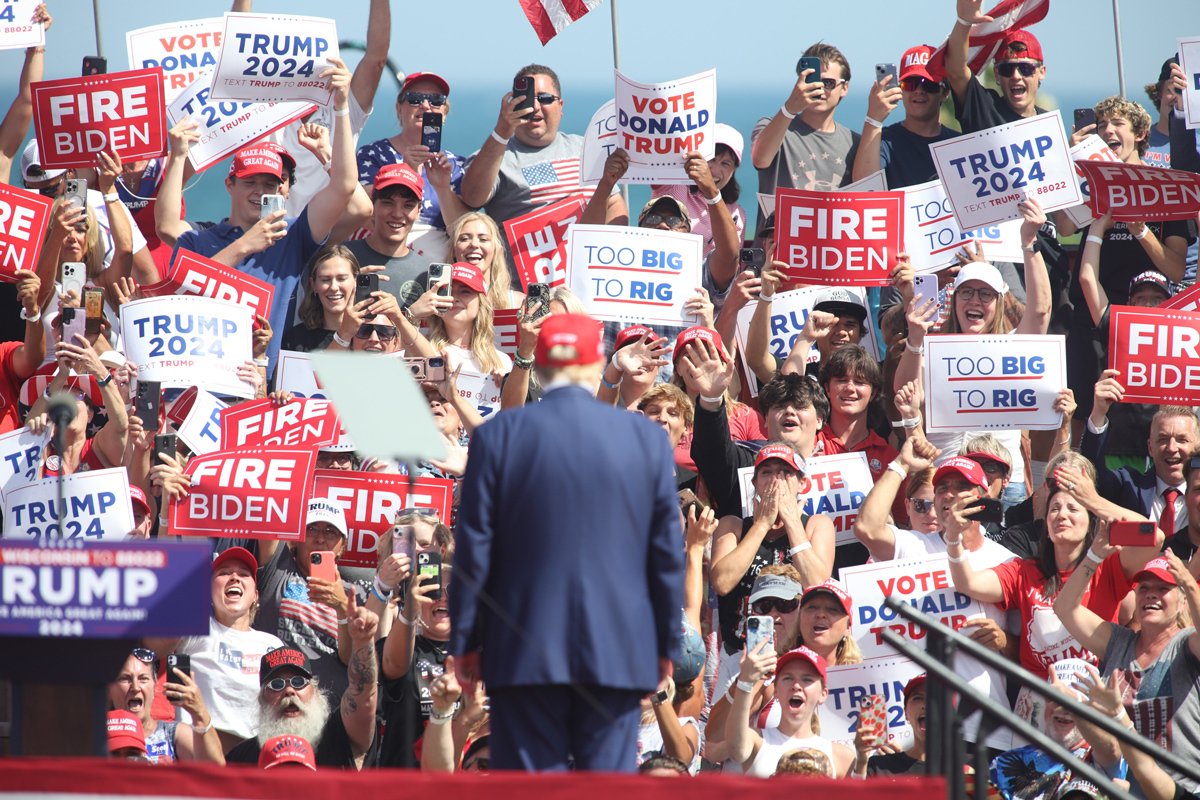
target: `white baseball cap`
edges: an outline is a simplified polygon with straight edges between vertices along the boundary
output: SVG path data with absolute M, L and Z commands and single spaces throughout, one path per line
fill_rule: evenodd
M 316 523 L 325 522 L 330 524 L 344 536 L 349 535 L 343 508 L 326 498 L 313 498 L 309 500 L 306 518 L 306 526 Z
M 961 268 L 954 283 L 954 288 L 957 289 L 967 281 L 975 280 L 983 282 L 1000 294 L 1008 293 L 1008 288 L 998 269 L 989 263 L 973 261 L 968 263 Z
M 744 139 L 741 133 L 731 126 L 723 123 L 716 123 L 714 126 L 715 144 L 723 144 L 730 148 L 734 153 L 740 166 L 744 148 Z
M 36 139 L 32 139 L 28 143 L 22 153 L 20 160 L 21 173 L 24 181 L 35 181 L 33 182 L 55 179 L 65 174 L 66 169 L 43 170 L 40 165 L 40 153 Z

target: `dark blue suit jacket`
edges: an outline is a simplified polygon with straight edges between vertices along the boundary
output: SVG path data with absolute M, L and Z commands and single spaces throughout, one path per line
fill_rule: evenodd
M 1152 506 L 1157 494 L 1157 478 L 1153 467 L 1147 472 L 1138 472 L 1126 466 L 1113 470 L 1106 467 L 1104 461 L 1104 447 L 1108 427 L 1102 434 L 1094 434 L 1085 426 L 1083 437 L 1080 443 L 1080 453 L 1091 461 L 1095 465 L 1097 473 L 1097 490 L 1101 496 L 1124 507 L 1149 517 Z
M 482 648 L 482 678 L 491 687 L 576 683 L 650 692 L 658 683 L 658 657 L 673 657 L 678 649 L 683 588 L 683 541 L 674 483 L 674 463 L 668 439 L 662 429 L 638 415 L 603 405 L 584 389 L 571 386 L 550 391 L 540 403 L 499 414 L 475 431 L 462 488 L 449 602 L 453 625 L 449 651 L 457 655 Z

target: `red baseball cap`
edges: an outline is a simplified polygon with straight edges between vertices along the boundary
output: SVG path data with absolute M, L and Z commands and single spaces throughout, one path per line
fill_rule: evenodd
M 144 731 L 139 717 L 131 712 L 123 710 L 108 711 L 106 722 L 108 748 L 110 753 L 123 748 L 137 748 L 142 754 L 146 753 Z
M 256 143 L 242 148 L 236 152 L 230 167 L 229 175 L 238 178 L 244 178 L 259 174 L 267 174 L 277 178 L 282 181 L 284 177 L 284 167 L 282 155 L 276 147 L 268 146 L 263 143 Z
M 449 95 L 450 89 L 448 82 L 442 77 L 432 72 L 416 72 L 408 74 L 404 79 L 401 88 L 401 92 L 407 91 L 410 85 L 421 80 L 426 80 L 435 83 L 439 88 L 443 94 Z
M 590 316 L 583 314 L 562 314 L 548 316 L 540 329 L 535 352 L 537 364 L 548 367 L 562 367 L 580 364 L 592 364 L 604 360 L 605 356 L 600 326 Z
M 806 469 L 806 465 L 802 458 L 789 446 L 780 444 L 769 444 L 760 449 L 755 459 L 754 468 L 756 473 L 759 466 L 768 460 L 777 459 L 782 461 L 795 470 L 804 475 Z
M 377 172 L 373 183 L 374 191 L 378 192 L 392 186 L 401 186 L 413 192 L 418 200 L 423 200 L 424 181 L 409 165 L 402 163 L 384 165 Z
M 952 474 L 956 474 L 975 486 L 986 491 L 989 486 L 981 465 L 976 461 L 964 456 L 955 456 L 946 460 L 936 471 L 933 478 L 933 483 L 935 487 L 943 478 Z
M 909 49 L 903 54 L 898 78 L 902 81 L 913 76 L 925 78 L 935 82 L 940 80 L 932 75 L 927 66 L 931 57 L 936 49 L 928 45 L 919 45 Z
M 1178 585 L 1174 575 L 1171 573 L 1168 559 L 1164 557 L 1157 557 L 1147 562 L 1144 567 L 1133 576 L 1132 582 L 1137 583 L 1146 577 L 1152 577 L 1157 578 L 1173 586 Z
M 615 341 L 614 350 L 619 350 L 627 345 L 646 338 L 653 339 L 655 335 L 652 329 L 643 325 L 634 325 L 621 330 L 617 335 Z
M 826 662 L 824 658 L 806 646 L 800 646 L 784 654 L 777 662 L 775 672 L 777 676 L 792 662 L 801 661 L 810 664 L 817 672 L 824 681 L 826 677 Z
M 486 284 L 482 270 L 475 265 L 465 262 L 457 262 L 452 265 L 451 276 L 452 281 L 460 283 L 477 292 L 482 293 L 486 292 Z
M 263 769 L 270 769 L 285 764 L 298 764 L 315 771 L 317 768 L 313 748 L 308 740 L 298 736 L 287 734 L 269 739 L 264 743 L 258 761 L 258 766 Z
M 995 56 L 995 62 L 1000 63 L 1013 60 L 1034 60 L 1040 62 L 1044 61 L 1041 45 L 1037 38 L 1027 30 L 1022 29 L 1008 32 L 1001 41 L 1001 45 Z
M 293 170 L 296 168 L 296 160 L 285 147 L 273 141 L 268 139 L 256 143 L 259 145 L 275 151 L 281 158 L 286 168 Z
M 801 607 L 812 596 L 819 593 L 825 593 L 833 595 L 840 603 L 847 615 L 851 615 L 852 605 L 852 598 L 840 583 L 830 578 L 821 583 L 808 587 L 804 592 L 801 598 Z
M 906 684 L 903 690 L 903 696 L 906 702 L 911 694 L 918 690 L 923 690 L 927 682 L 927 674 L 923 673 L 910 679 Z
M 141 506 L 148 514 L 152 512 L 151 507 L 143 490 L 138 486 L 130 486 L 130 496 L 132 504 Z
M 215 558 L 212 563 L 212 571 L 215 572 L 222 566 L 231 561 L 239 561 L 250 567 L 252 574 L 256 575 L 258 568 L 258 563 L 254 555 L 248 550 L 239 546 L 235 546 L 226 549 Z
M 697 341 L 706 341 L 712 344 L 724 361 L 723 343 L 720 335 L 716 330 L 702 326 L 694 326 L 683 331 L 678 335 L 673 354 L 673 361 L 676 362 L 682 356 L 687 345 Z

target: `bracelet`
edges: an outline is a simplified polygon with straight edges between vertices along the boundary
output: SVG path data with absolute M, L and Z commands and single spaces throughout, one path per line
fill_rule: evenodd
M 519 353 L 514 353 L 513 360 L 514 366 L 518 368 L 527 370 L 531 369 L 534 363 L 534 359 L 521 356 Z
M 760 293 L 759 297 L 759 301 L 764 302 L 772 302 L 775 296 L 775 291 L 770 294 Z
M 883 127 L 884 123 L 871 117 L 869 115 L 864 118 L 864 122 L 869 125 L 878 129 L 880 129 Z
M 723 198 L 719 191 L 718 194 L 712 198 L 704 198 L 706 204 L 710 206 L 714 206 L 721 202 Z
M 702 402 L 706 402 L 714 404 L 719 404 L 723 403 L 724 398 L 723 396 L 711 397 L 705 396 L 701 394 L 699 398 Z
M 493 129 L 490 134 L 490 137 L 495 141 L 502 146 L 508 146 L 509 138 L 502 137 Z
M 346 349 L 350 349 L 351 345 L 350 341 L 343 338 L 340 333 L 335 331 L 332 336 L 333 342 Z
M 786 119 L 793 120 L 797 115 L 797 114 L 789 112 L 786 107 L 786 102 L 779 108 L 779 113 L 783 115 Z
M 397 608 L 397 621 L 403 625 L 407 627 L 412 627 L 413 622 L 404 616 L 403 612 Z
M 389 586 L 382 581 L 377 574 L 373 580 L 373 589 L 386 600 L 386 596 L 391 594 L 395 588 L 394 586 Z
M 39 322 L 41 318 L 41 311 L 39 310 L 32 316 L 28 315 L 23 307 L 20 313 L 20 318 L 26 321 L 26 322 L 35 323 Z
M 380 592 L 377 586 L 373 586 L 371 590 L 371 594 L 380 600 L 383 604 L 387 604 L 388 600 L 387 596 L 383 593 Z
M 973 27 L 974 23 L 963 19 L 962 17 L 957 17 L 957 22 L 969 28 Z
M 617 362 L 617 353 L 615 350 L 609 362 L 609 364 L 620 373 L 623 373 L 623 371 Z
M 338 619 L 338 626 L 348 626 L 350 621 L 349 617 Z
M 616 382 L 610 382 L 601 374 L 601 383 L 604 387 L 608 389 L 613 390 L 617 389 L 620 383 L 620 379 Z
M 103 195 L 103 200 L 106 202 L 119 202 L 120 198 L 119 194 L 115 191 L 112 191 Z
M 811 541 L 807 541 L 796 545 L 787 551 L 787 557 L 791 558 L 802 552 L 812 549 Z
M 952 540 L 948 539 L 944 540 L 945 544 L 948 546 L 955 546 L 962 547 L 962 539 L 960 535 L 960 538 Z
M 257 358 L 253 359 L 254 364 L 259 367 L 269 367 L 269 359 L 265 357 L 260 359 Z
M 108 386 L 113 380 L 113 373 L 110 372 L 105 378 L 97 381 L 97 385 L 102 388 Z
M 920 426 L 921 422 L 921 416 L 909 418 L 904 418 L 896 422 L 891 423 L 893 428 L 914 429 Z
M 965 555 L 957 557 L 951 555 L 947 552 L 947 560 L 952 563 L 959 564 L 963 563 L 966 559 Z
M 910 342 L 906 341 L 905 343 L 905 347 L 907 351 L 918 355 L 923 355 L 923 344 L 919 347 L 913 347 Z
M 1103 237 L 1094 234 L 1090 234 L 1086 237 L 1086 241 L 1090 243 L 1094 243 L 1099 245 L 1103 245 Z
M 339 110 L 335 108 L 334 115 L 336 117 L 348 117 L 350 114 L 350 110 L 348 106 Z
M 1128 721 L 1129 717 L 1123 705 L 1119 709 L 1118 713 L 1113 715 L 1113 719 L 1118 722 Z
M 1144 226 L 1142 229 L 1140 234 L 1136 233 L 1134 234 L 1134 238 L 1138 240 L 1145 239 L 1151 232 L 1149 226 Z
M 889 463 L 886 469 L 899 475 L 902 480 L 908 477 L 909 472 L 907 468 L 897 460 L 894 460 Z
M 431 708 L 429 718 L 430 723 L 437 725 L 445 724 L 455 717 L 461 706 L 461 702 L 456 700 L 450 710 L 443 714 Z
M 753 692 L 755 687 L 755 683 L 744 681 L 739 678 L 736 682 L 735 685 L 737 689 L 748 694 Z
M 1094 551 L 1089 548 L 1086 554 L 1086 559 L 1094 563 L 1099 564 L 1104 561 L 1104 557 L 1097 555 Z
M 209 724 L 203 728 L 197 728 L 194 722 L 190 726 L 193 730 L 196 735 L 202 736 L 208 733 L 213 727 L 213 722 L 211 718 Z

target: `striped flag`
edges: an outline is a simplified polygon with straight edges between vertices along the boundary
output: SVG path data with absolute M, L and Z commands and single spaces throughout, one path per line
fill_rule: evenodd
M 573 157 L 543 162 L 522 168 L 521 173 L 530 190 L 530 200 L 540 205 L 552 203 L 570 196 L 581 191 L 580 181 L 580 157 Z
M 985 14 L 994 20 L 972 26 L 969 38 L 968 64 L 973 74 L 978 74 L 995 55 L 1004 37 L 1008 32 L 1029 27 L 1041 21 L 1049 11 L 1049 0 L 1002 0 Z M 928 68 L 934 77 L 944 77 L 945 43 L 930 56 Z
M 599 5 L 600 0 L 520 0 L 521 5 L 542 44 L 546 44 L 566 27 Z

